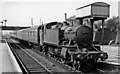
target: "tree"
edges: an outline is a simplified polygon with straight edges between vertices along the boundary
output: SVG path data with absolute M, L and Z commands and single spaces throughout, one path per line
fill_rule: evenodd
M 114 16 L 108 20 L 107 21 L 107 26 L 111 31 L 115 31 L 117 28 L 119 24 L 119 23 L 118 19 L 120 18 Z

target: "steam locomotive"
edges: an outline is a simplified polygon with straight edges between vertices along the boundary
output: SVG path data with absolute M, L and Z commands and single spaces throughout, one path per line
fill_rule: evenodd
M 104 61 L 105 60 L 109 57 L 108 56 L 106 52 L 100 50 L 100 46 L 97 46 L 93 44 L 93 28 L 92 24 L 90 28 L 89 24 L 85 25 L 82 24 L 84 18 L 86 18 L 87 17 L 84 17 L 80 18 L 75 18 L 74 20 L 62 22 L 52 22 L 40 25 L 41 26 L 32 27 L 27 29 L 23 29 L 15 32 L 16 33 L 11 33 L 11 37 L 17 38 L 18 39 L 28 44 L 32 47 L 33 45 L 37 45 L 38 46 L 38 50 L 40 50 L 40 52 L 44 52 L 46 55 L 50 55 L 49 56 L 59 60 L 60 61 L 66 64 L 67 64 L 71 63 L 74 68 L 79 69 L 85 69 L 89 68 L 89 69 L 93 68 L 97 65 L 97 61 L 100 60 Z M 99 2 L 98 2 L 86 6 L 96 5 L 100 6 L 101 5 L 103 6 L 107 4 Z M 106 19 L 100 16 L 101 17 L 99 17 L 95 15 L 94 17 L 92 14 L 92 21 L 98 19 Z M 72 22 L 72 23 L 69 22 L 73 21 Z
M 64 28 L 65 27 L 64 25 L 59 23 L 60 22 L 52 22 L 50 23 L 36 27 L 34 27 L 17 31 L 18 32 L 13 35 L 11 33 L 12 37 L 17 38 L 22 41 L 28 45 L 32 46 L 34 45 L 38 45 L 41 52 L 43 52 L 51 57 L 56 58 L 62 62 L 68 64 L 68 63 L 72 63 L 72 66 L 76 68 L 77 69 L 81 69 L 83 67 L 82 65 L 86 64 L 86 68 L 92 68 L 97 64 L 97 60 L 101 60 L 104 61 L 108 56 L 106 52 L 101 51 L 99 46 L 96 46 L 92 45 L 93 33 L 91 28 L 87 26 L 82 25 L 78 26 L 72 26 Z M 61 26 L 62 25 L 64 26 Z

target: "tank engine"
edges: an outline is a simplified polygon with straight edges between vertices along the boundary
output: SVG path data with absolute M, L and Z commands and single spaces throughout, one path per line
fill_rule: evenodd
M 100 46 L 97 46 L 93 44 L 94 34 L 94 29 L 93 24 L 94 26 L 94 21 L 101 20 L 102 20 L 102 26 L 104 21 L 109 15 L 109 4 L 108 4 L 101 2 L 97 2 L 86 6 L 81 7 L 77 9 L 76 10 L 78 14 L 75 15 L 77 16 L 73 19 L 66 19 L 66 22 L 69 22 L 69 24 L 73 23 L 71 24 L 73 25 L 68 25 L 67 23 L 63 22 L 62 25 L 53 23 L 48 24 L 43 28 L 45 28 L 43 37 L 44 35 L 43 45 L 46 52 L 48 54 L 53 57 L 58 59 L 64 62 L 65 63 L 72 63 L 73 67 L 75 67 L 77 69 L 81 69 L 94 68 L 92 67 L 96 66 L 98 60 L 102 60 L 103 61 L 108 58 L 108 57 L 107 53 L 100 50 Z M 50 28 L 50 27 L 54 27 L 52 28 Z M 80 21 L 82 22 L 77 22 Z M 85 20 L 85 25 L 84 23 Z M 48 29 L 48 25 L 49 27 Z M 102 32 L 104 32 L 103 30 Z M 64 25 L 65 24 L 67 25 Z
M 46 24 L 46 26 L 44 28 L 44 35 L 43 33 L 44 38 L 42 48 L 45 53 L 54 58 L 56 58 L 63 62 L 68 64 L 71 63 L 73 64 L 71 65 L 77 69 L 82 69 L 80 68 L 85 69 L 82 67 L 88 68 L 92 68 L 97 64 L 97 60 L 99 59 L 103 60 L 107 59 L 108 56 L 107 53 L 102 51 L 97 48 L 95 47 L 97 46 L 92 45 L 93 35 L 92 29 L 90 27 L 82 25 L 79 24 L 78 26 L 74 26 L 64 25 L 53 22 L 54 23 Z M 81 65 L 86 64 L 86 67 Z M 46 27 L 50 26 L 49 27 L 49 28 Z M 50 25 L 51 24 L 53 25 Z

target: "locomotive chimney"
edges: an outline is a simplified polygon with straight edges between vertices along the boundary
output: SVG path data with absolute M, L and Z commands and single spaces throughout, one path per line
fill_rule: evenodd
M 67 18 L 67 13 L 65 13 L 65 21 Z

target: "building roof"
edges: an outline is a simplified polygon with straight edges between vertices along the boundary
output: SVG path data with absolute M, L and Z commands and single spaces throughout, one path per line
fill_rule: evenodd
M 0 26 L 2 29 L 3 30 L 18 30 L 28 28 L 30 27 L 25 27 L 13 26 Z
M 104 2 L 94 2 L 94 3 L 83 6 L 76 9 L 76 10 L 81 9 L 88 6 L 92 5 L 95 6 L 93 5 L 104 6 L 110 6 L 110 5 Z
M 74 15 L 70 17 L 65 20 L 75 20 L 76 18 L 76 16 Z

